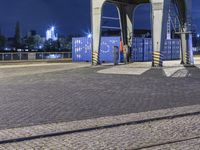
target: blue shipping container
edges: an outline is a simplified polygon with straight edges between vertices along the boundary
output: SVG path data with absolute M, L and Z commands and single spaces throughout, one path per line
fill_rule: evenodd
M 114 46 L 117 46 L 119 49 L 120 45 L 120 37 L 102 37 L 101 39 L 100 54 L 100 61 L 103 62 L 109 62 L 109 63 L 113 62 L 114 57 L 112 56 L 114 56 L 113 52 L 114 48 Z M 119 59 L 118 61 L 120 61 L 120 56 Z
M 79 38 L 73 38 L 72 41 L 72 61 L 75 62 L 91 62 L 92 60 L 92 55 L 91 38 L 83 37 Z M 120 37 L 103 37 L 101 38 L 100 53 L 100 61 L 103 62 L 113 62 L 114 57 L 113 56 L 113 51 L 114 46 L 120 47 Z M 119 56 L 119 60 L 120 62 L 120 58 Z
M 91 44 L 91 38 L 88 38 L 83 37 L 79 38 L 73 38 L 72 41 L 72 61 L 75 62 L 91 62 L 92 57 Z
M 133 38 L 133 42 L 131 54 L 131 60 L 134 62 L 152 61 L 152 55 L 153 51 L 152 40 L 151 38 Z M 79 38 L 73 38 L 72 41 L 72 60 L 75 62 L 91 62 L 92 60 L 91 38 L 83 37 Z M 115 46 L 120 47 L 120 37 L 102 37 L 101 41 L 100 50 L 100 61 L 103 62 L 113 62 L 113 47 Z M 174 39 L 170 40 L 165 40 L 164 46 L 161 52 L 163 56 L 163 60 L 171 60 L 180 59 L 180 40 L 178 39 Z M 122 61 L 123 59 L 123 54 L 121 54 L 119 58 L 119 63 L 121 59 Z

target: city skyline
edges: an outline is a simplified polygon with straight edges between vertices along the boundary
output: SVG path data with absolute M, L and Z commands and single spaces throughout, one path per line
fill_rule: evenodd
M 40 35 L 45 36 L 47 29 L 51 26 L 56 26 L 59 35 L 82 34 L 90 32 L 90 0 L 85 0 L 84 2 L 81 0 L 68 1 L 64 0 L 55 1 L 53 0 L 20 0 L 16 1 L 12 0 L 2 0 L 0 7 L 0 27 L 3 35 L 9 36 L 13 36 L 15 27 L 17 21 L 19 21 L 21 26 L 22 31 L 22 35 L 28 34 L 26 33 L 31 30 L 36 30 Z M 136 12 L 136 28 L 149 28 L 149 23 L 144 22 L 150 22 L 150 15 L 149 6 L 147 5 L 140 8 L 145 12 L 143 13 Z M 197 32 L 200 32 L 200 18 L 198 15 L 200 12 L 198 8 L 200 4 L 200 1 L 196 0 L 193 0 L 193 22 L 197 28 Z M 105 6 L 111 8 L 113 13 L 111 14 L 106 11 L 108 8 L 103 12 L 107 15 L 117 15 L 117 12 L 111 7 Z M 77 12 L 75 8 L 79 9 Z M 77 20 L 74 18 L 78 18 Z

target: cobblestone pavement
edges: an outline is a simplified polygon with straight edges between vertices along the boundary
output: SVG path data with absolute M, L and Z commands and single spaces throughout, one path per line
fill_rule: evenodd
M 144 63 L 143 71 L 138 71 L 138 64 L 133 65 L 133 72 L 138 72 L 135 74 L 107 74 L 97 73 L 113 67 L 109 65 L 92 67 L 88 64 L 68 64 L 51 64 L 33 65 L 0 66 L 0 149 L 109 149 L 173 149 L 200 149 L 200 119 L 200 105 L 200 72 L 199 65 L 196 67 L 188 67 L 172 66 L 161 68 L 151 68 Z M 118 66 L 124 68 L 131 68 L 132 66 Z M 22 142 L 12 142 L 18 140 Z
M 80 64 L 72 63 L 44 63 L 38 64 L 40 63 L 32 64 L 28 64 L 24 63 L 26 64 L 19 64 L 11 65 L 13 64 L 5 65 L 0 66 L 0 78 L 6 78 L 11 77 L 24 76 L 37 74 L 48 73 L 59 71 L 75 69 L 85 67 L 91 66 L 90 64 L 86 63 L 78 63 Z
M 174 149 L 179 150 L 200 150 L 200 105 L 166 109 L 125 115 L 109 117 L 70 122 L 53 124 L 40 125 L 29 127 L 18 128 L 12 129 L 0 130 L 0 150 L 27 149 L 61 149 L 66 150 L 97 149 L 102 150 L 106 149 L 113 150 L 117 149 L 122 150 L 128 149 L 164 150 L 170 150 Z
M 166 77 L 162 68 L 155 69 L 151 68 L 139 75 L 123 75 L 101 74 L 97 73 L 97 71 L 111 67 L 112 66 L 106 66 L 92 67 L 87 64 L 58 64 L 56 65 L 49 65 L 22 67 L 7 67 L 1 68 L 0 87 L 0 129 L 28 126 L 42 124 L 64 122 L 109 116 L 113 116 L 141 112 L 176 107 L 195 105 L 200 103 L 200 69 L 196 67 L 192 68 L 186 68 L 191 76 L 180 78 Z

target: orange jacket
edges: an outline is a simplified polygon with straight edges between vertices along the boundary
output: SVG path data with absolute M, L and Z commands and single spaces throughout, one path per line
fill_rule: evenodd
M 123 43 L 124 42 L 120 41 L 120 52 L 123 52 L 124 46 L 123 47 Z

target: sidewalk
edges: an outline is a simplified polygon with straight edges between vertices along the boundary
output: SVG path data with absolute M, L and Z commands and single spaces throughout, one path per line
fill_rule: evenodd
M 67 149 L 71 150 L 90 149 L 114 149 L 149 149 L 153 150 L 158 149 L 178 149 L 182 150 L 186 149 L 199 150 L 200 146 L 200 104 L 191 106 L 167 109 L 147 112 L 128 114 L 129 115 L 114 116 L 78 121 L 40 125 L 20 128 L 8 129 L 0 131 L 0 149 L 10 150 L 17 149 Z

